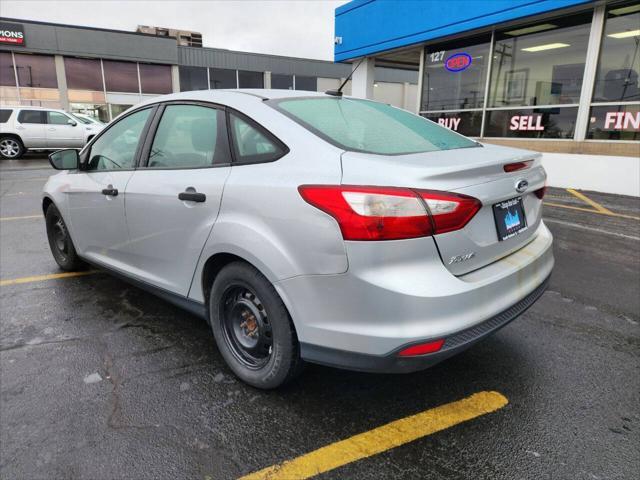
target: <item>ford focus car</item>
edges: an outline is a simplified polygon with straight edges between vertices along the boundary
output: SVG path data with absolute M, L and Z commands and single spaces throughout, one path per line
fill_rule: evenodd
M 208 320 L 221 355 L 239 378 L 258 388 L 274 388 L 296 377 L 305 362 L 372 372 L 409 372 L 426 368 L 464 349 L 510 322 L 535 302 L 543 292 L 553 267 L 552 236 L 540 218 L 546 178 L 538 153 L 478 143 L 423 118 L 385 104 L 333 94 L 270 90 L 191 91 L 155 98 L 128 111 L 106 127 L 82 151 L 62 150 L 50 156 L 51 165 L 63 171 L 51 177 L 44 188 L 43 205 L 50 248 L 61 269 L 74 270 L 87 263 L 110 271 Z

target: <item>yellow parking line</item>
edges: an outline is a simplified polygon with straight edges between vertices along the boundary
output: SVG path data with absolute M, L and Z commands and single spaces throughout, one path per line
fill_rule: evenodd
M 598 203 L 592 200 L 585 195 L 573 189 L 567 188 L 566 190 L 573 195 L 579 199 L 590 205 L 599 212 L 608 215 L 616 215 L 612 212 Z
M 17 278 L 15 279 L 0 280 L 0 286 L 4 286 L 37 282 L 56 279 L 60 279 L 73 277 L 84 276 L 96 273 L 98 272 L 94 270 L 87 270 L 89 271 L 69 272 L 55 274 L 41 275 Z
M 0 221 L 6 221 L 21 220 L 39 218 L 44 218 L 42 214 L 37 215 L 18 216 L 8 217 L 0 217 Z
M 291 460 L 275 465 L 245 476 L 238 480 L 261 480 L 306 479 L 314 476 L 402 445 L 461 423 L 498 410 L 508 404 L 508 399 L 498 392 L 479 392 L 467 398 L 447 404 L 395 421 L 374 429 L 334 443 Z
M 611 216 L 616 217 L 636 220 L 640 220 L 640 217 L 629 215 L 622 214 L 612 213 L 607 214 L 593 209 L 560 204 L 545 201 L 543 205 L 548 206 L 580 211 L 595 214 L 599 214 Z

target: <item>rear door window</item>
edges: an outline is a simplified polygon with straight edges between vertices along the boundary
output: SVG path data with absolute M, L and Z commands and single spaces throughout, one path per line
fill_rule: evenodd
M 0 109 L 0 123 L 6 123 L 10 117 L 12 112 L 12 110 L 10 109 Z
M 46 124 L 46 112 L 37 110 L 21 110 L 18 116 L 18 122 L 28 124 Z
M 164 110 L 153 141 L 147 164 L 147 168 L 199 168 L 210 167 L 216 164 L 230 164 L 230 156 L 224 111 L 219 109 L 197 105 L 167 105 Z
M 253 163 L 274 161 L 283 156 L 287 151 L 286 147 L 277 139 L 256 124 L 235 114 L 230 113 L 230 125 L 233 141 L 233 145 L 236 161 L 240 163 Z

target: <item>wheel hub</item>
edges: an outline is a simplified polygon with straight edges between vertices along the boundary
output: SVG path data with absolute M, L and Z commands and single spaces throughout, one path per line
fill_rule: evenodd
M 17 141 L 10 139 L 5 139 L 0 142 L 0 153 L 7 157 L 14 157 L 18 155 L 20 149 Z
M 223 328 L 227 342 L 236 357 L 249 367 L 255 368 L 267 363 L 272 351 L 272 336 L 271 327 L 266 311 L 259 298 L 245 287 L 235 287 L 228 290 L 223 303 L 224 307 L 222 318 Z

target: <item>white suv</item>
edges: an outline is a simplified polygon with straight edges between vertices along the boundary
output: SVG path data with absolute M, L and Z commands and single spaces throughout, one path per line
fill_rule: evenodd
M 62 110 L 27 106 L 20 107 L 0 107 L 0 157 L 11 159 L 18 159 L 28 150 L 55 150 L 65 148 L 81 148 L 99 132 L 105 127 L 97 124 L 84 124 Z

